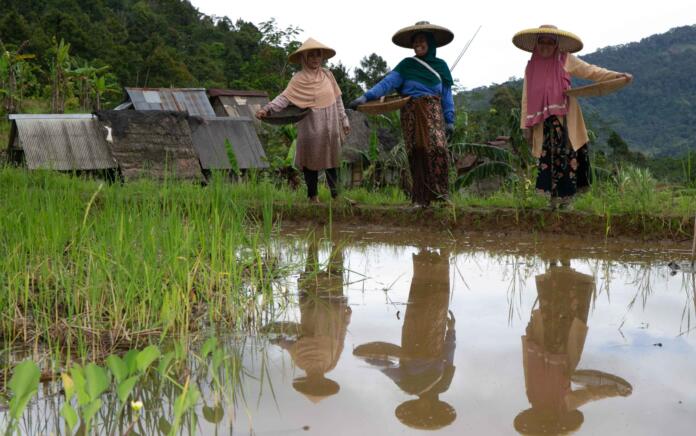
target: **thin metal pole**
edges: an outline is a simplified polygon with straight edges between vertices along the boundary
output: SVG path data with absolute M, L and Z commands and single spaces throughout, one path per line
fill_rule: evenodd
M 483 25 L 480 25 L 472 37 L 465 46 L 460 53 L 450 68 L 450 71 L 454 71 L 453 70 L 461 59 L 479 32 L 482 26 Z

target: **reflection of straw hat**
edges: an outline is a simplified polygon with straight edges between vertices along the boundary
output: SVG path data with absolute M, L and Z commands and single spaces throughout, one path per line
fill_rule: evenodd
M 407 401 L 401 404 L 396 408 L 395 413 L 400 422 L 412 428 L 423 430 L 434 430 L 442 428 L 451 424 L 456 418 L 456 412 L 452 406 L 447 403 L 437 399 L 419 398 L 420 399 Z
M 436 42 L 437 48 L 448 44 L 453 40 L 454 36 L 453 32 L 446 28 L 441 26 L 431 24 L 426 21 L 421 21 L 413 25 L 401 29 L 394 34 L 391 41 L 398 46 L 406 48 L 412 48 L 412 42 L 413 38 L 416 34 L 425 32 L 433 35 Z
M 548 411 L 543 411 L 532 408 L 522 412 L 515 417 L 513 425 L 516 431 L 524 435 L 555 434 L 566 434 L 571 433 L 579 429 L 584 421 L 584 415 L 578 410 L 574 410 L 559 414 Z
M 323 59 L 325 60 L 335 56 L 336 52 L 335 50 L 327 46 L 312 38 L 308 38 L 296 51 L 289 55 L 288 60 L 293 63 L 300 64 L 301 62 L 301 57 L 304 52 L 316 49 L 322 50 Z
M 322 376 L 310 376 L 297 378 L 293 382 L 293 387 L 299 392 L 305 395 L 308 399 L 314 403 L 317 403 L 327 397 L 335 394 L 339 392 L 340 386 L 334 381 Z
M 574 53 L 579 51 L 583 48 L 583 44 L 580 38 L 571 32 L 561 30 L 553 25 L 543 25 L 537 28 L 523 30 L 515 34 L 512 40 L 513 44 L 524 51 L 533 52 L 537 42 L 539 35 L 548 35 L 558 37 L 559 51 Z

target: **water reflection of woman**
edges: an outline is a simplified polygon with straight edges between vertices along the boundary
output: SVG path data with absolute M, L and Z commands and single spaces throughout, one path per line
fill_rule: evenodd
M 317 402 L 338 392 L 341 386 L 324 375 L 334 369 L 342 352 L 347 328 L 351 315 L 351 310 L 343 293 L 343 253 L 333 245 L 327 268 L 323 270 L 319 268 L 317 244 L 313 241 L 309 245 L 305 268 L 298 281 L 300 293 L 300 323 L 278 323 L 271 329 L 282 334 L 275 342 L 288 352 L 296 366 L 305 372 L 307 376 L 296 378 L 293 382 L 293 387 L 312 401 Z
M 539 307 L 532 312 L 525 334 L 522 338 L 523 362 L 527 397 L 532 407 L 520 413 L 514 420 L 515 429 L 524 434 L 552 434 L 572 432 L 581 427 L 585 416 L 578 410 L 583 404 L 609 397 L 630 395 L 633 387 L 620 377 L 594 370 L 578 370 L 577 366 L 580 360 L 588 330 L 587 321 L 595 284 L 593 277 L 573 270 L 569 261 L 563 261 L 560 266 L 553 260 L 546 273 L 536 276 Z M 580 385 L 580 389 L 572 390 L 571 382 Z
M 457 416 L 453 406 L 439 399 L 439 395 L 449 388 L 455 369 L 453 362 L 455 347 L 455 320 L 448 308 L 449 304 L 449 254 L 445 252 L 438 253 L 422 249 L 418 254 L 413 255 L 413 275 L 402 330 L 401 346 L 383 342 L 372 342 L 355 347 L 354 355 L 364 358 L 371 364 L 381 367 L 381 371 L 391 379 L 405 392 L 418 398 L 404 402 L 396 408 L 395 413 L 398 419 L 407 426 L 419 429 L 435 429 L 444 427 L 452 423 Z

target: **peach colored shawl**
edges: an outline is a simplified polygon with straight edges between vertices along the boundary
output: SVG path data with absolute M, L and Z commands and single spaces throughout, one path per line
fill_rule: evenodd
M 315 70 L 310 69 L 307 65 L 305 57 L 302 57 L 302 69 L 293 76 L 286 88 L 282 93 L 292 104 L 301 108 L 324 108 L 332 105 L 336 103 L 336 99 L 341 96 L 341 92 L 332 74 L 328 69 L 322 68 Z

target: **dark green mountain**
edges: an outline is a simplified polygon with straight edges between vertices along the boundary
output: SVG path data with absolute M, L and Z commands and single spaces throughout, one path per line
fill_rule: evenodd
M 671 29 L 663 34 L 654 35 L 637 42 L 604 48 L 580 57 L 588 62 L 613 70 L 629 72 L 634 75 L 634 83 L 621 91 L 607 96 L 582 99 L 581 103 L 586 120 L 590 128 L 598 135 L 600 144 L 605 142 L 612 130 L 620 134 L 633 149 L 659 156 L 682 155 L 689 150 L 696 150 L 696 25 Z M 469 111 L 486 109 L 498 86 L 521 87 L 521 81 L 470 90 L 460 98 Z

